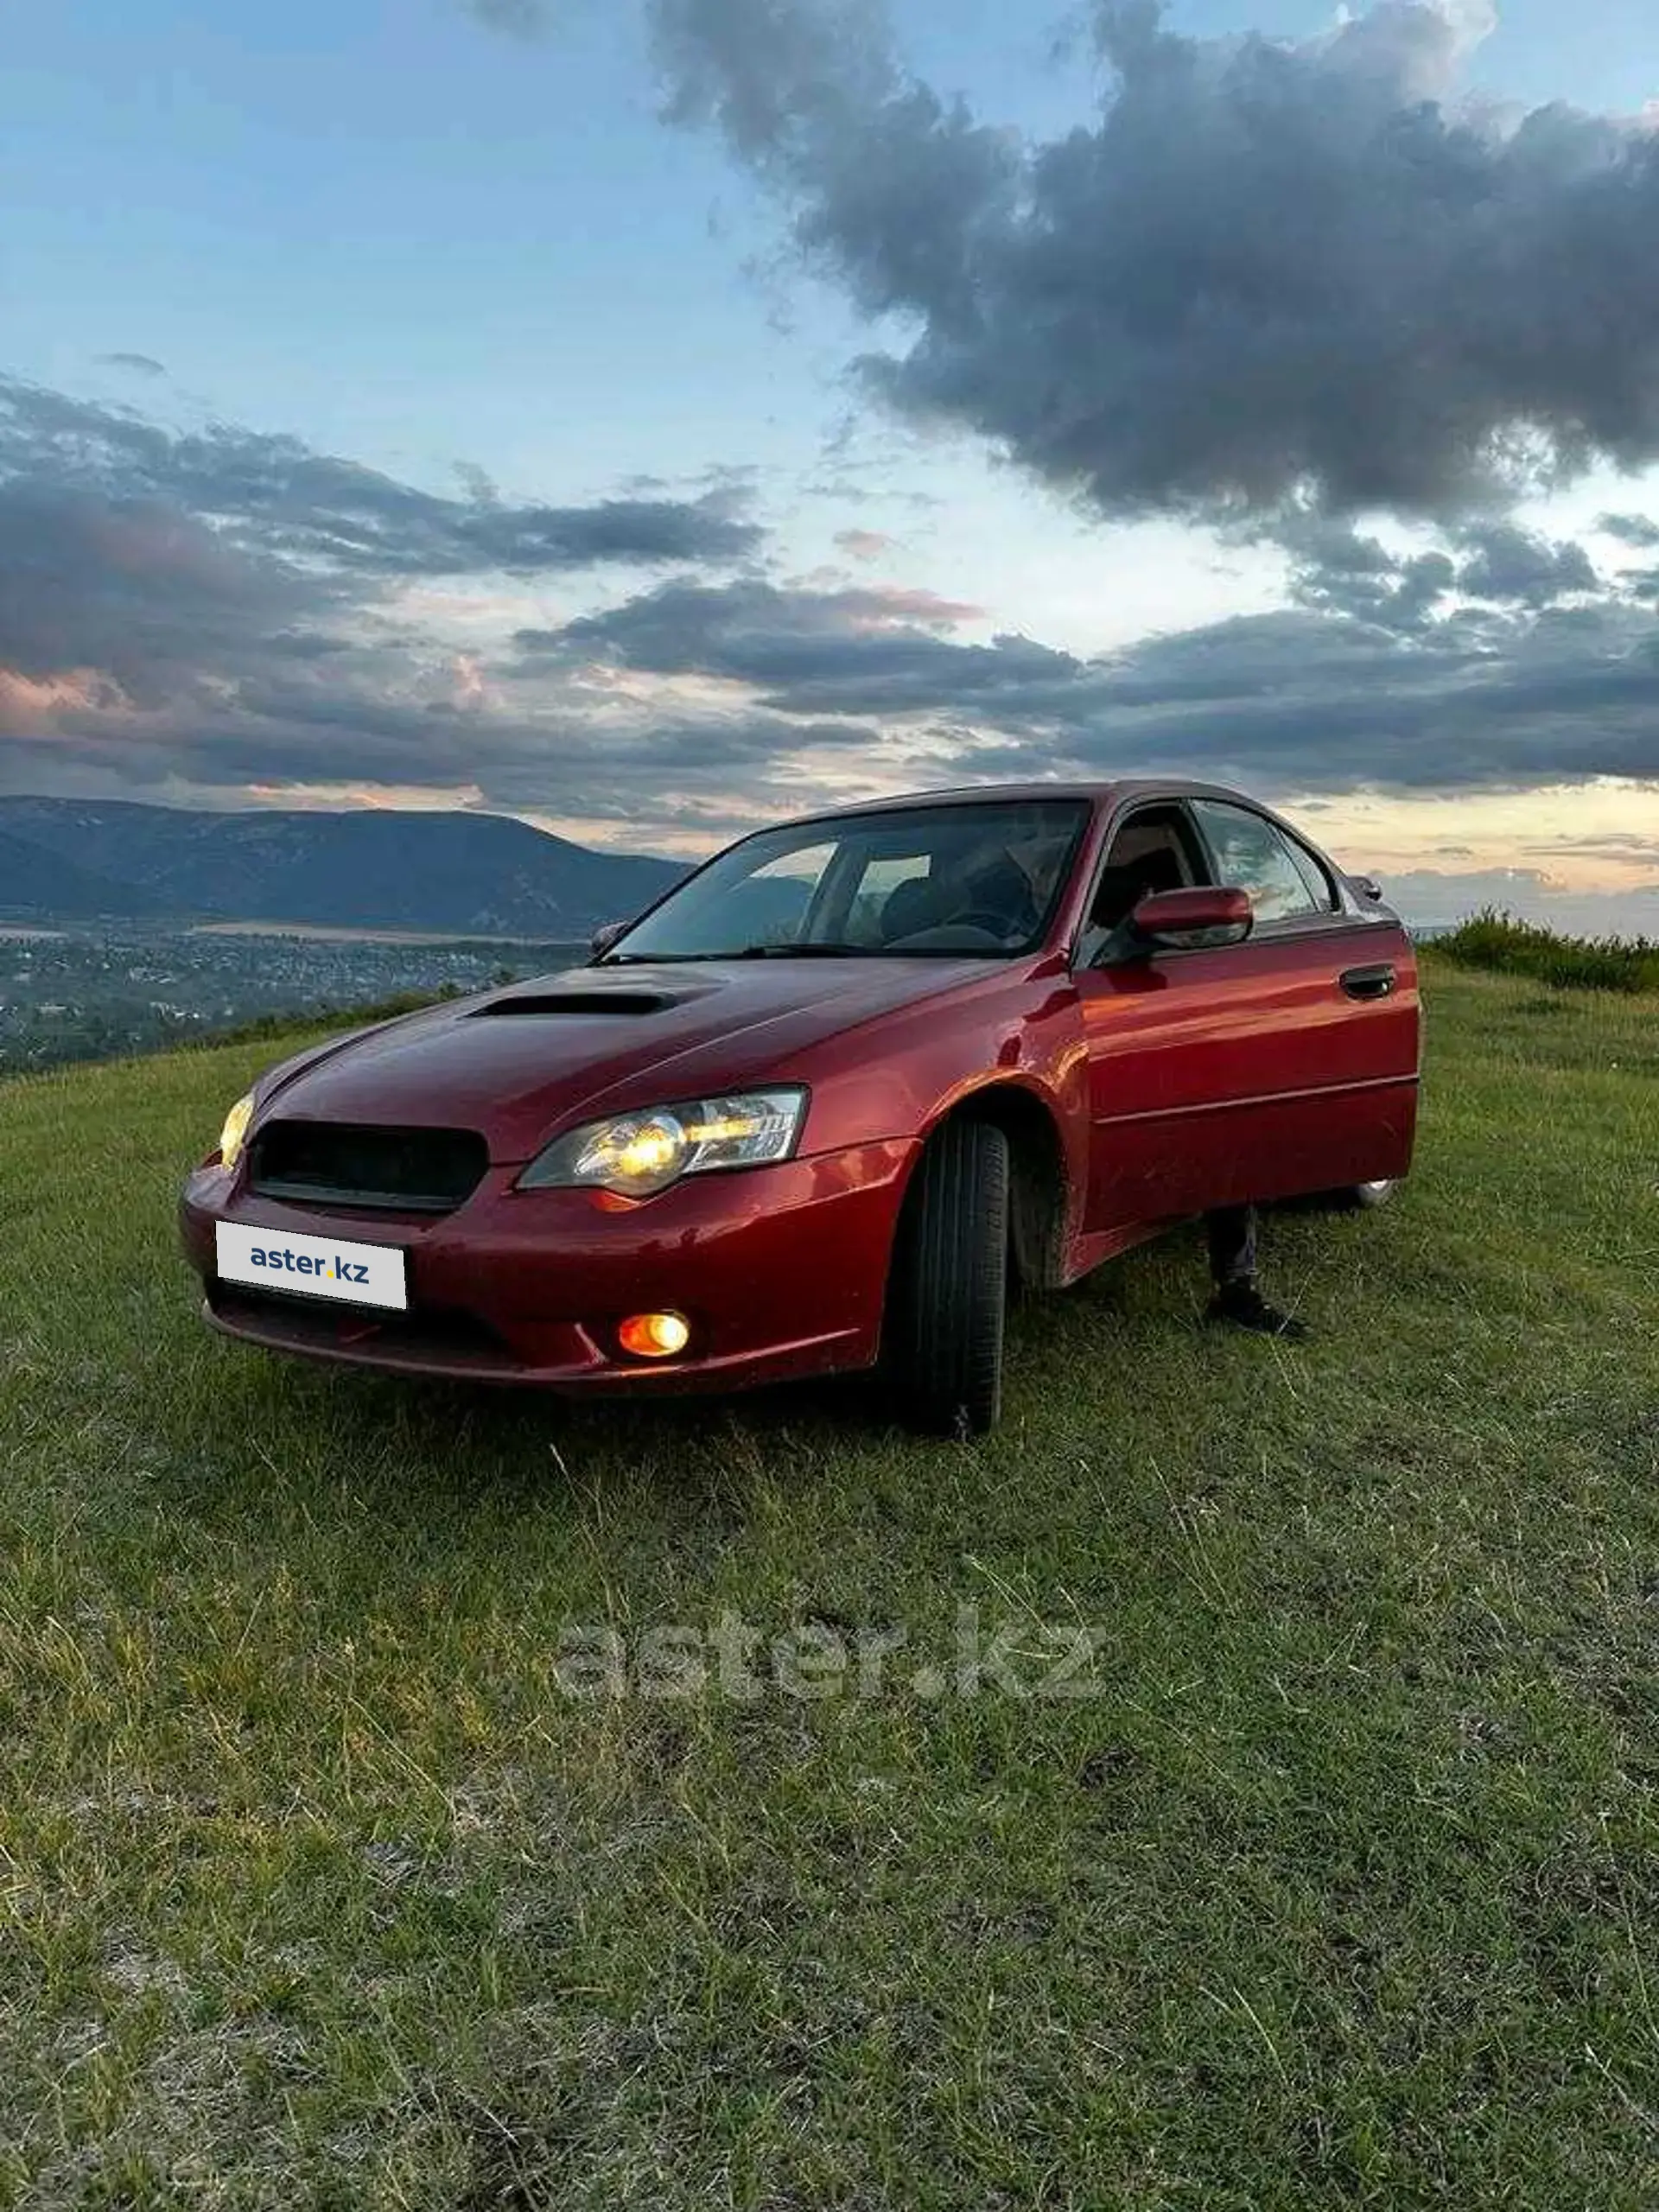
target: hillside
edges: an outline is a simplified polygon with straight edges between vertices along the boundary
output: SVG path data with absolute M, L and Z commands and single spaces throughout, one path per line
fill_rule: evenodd
M 492 937 L 581 938 L 602 922 L 635 913 L 684 872 L 674 862 L 596 852 L 508 817 L 473 813 L 262 811 L 203 813 L 118 802 L 0 797 L 0 915 L 15 919 L 73 918 L 87 914 L 248 920 Z
M 175 1186 L 275 1041 L 0 1084 L 1 1842 L 10 1919 L 0 2199 L 39 2208 L 603 2207 L 1253 2212 L 1272 2206 L 1629 2207 L 1652 2202 L 1659 2069 L 1650 1983 L 1659 1946 L 1659 1734 L 1652 1662 L 1659 1560 L 1659 1344 L 1653 1325 L 1659 1039 L 1643 1004 L 1430 966 L 1432 1063 L 1420 1174 L 1376 1217 L 1274 1216 L 1268 1263 L 1318 1334 L 1299 1350 L 1204 1331 L 1198 1241 L 1190 1233 L 1017 1319 L 1006 1431 L 978 1447 L 919 1446 L 856 1389 L 656 1409 L 563 1406 L 289 1366 L 207 1335 L 173 1249 Z M 908 1640 L 870 1695 L 804 1698 L 762 1668 L 752 1697 L 629 1673 L 621 1696 L 574 1694 L 560 1659 L 675 1623 L 709 1634 L 725 1615 L 757 1630 Z M 921 1662 L 952 1667 L 966 1608 L 1022 1651 L 1081 1623 L 1099 1633 L 1086 1697 L 917 1688 Z
M 148 919 L 166 910 L 163 905 L 144 889 L 101 875 L 61 854 L 0 830 L 0 919 L 46 918 L 80 921 L 116 916 Z M 0 817 L 8 803 L 0 798 Z

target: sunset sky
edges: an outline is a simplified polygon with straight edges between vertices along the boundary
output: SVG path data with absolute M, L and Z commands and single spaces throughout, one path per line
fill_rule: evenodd
M 300 0 L 258 11 L 201 0 L 84 0 L 9 24 L 0 227 L 0 789 L 214 805 L 470 806 L 518 813 L 598 845 L 690 854 L 766 818 L 874 792 L 1005 777 L 1191 772 L 1259 791 L 1431 920 L 1491 900 L 1583 927 L 1659 931 L 1659 65 L 1649 0 L 1389 0 L 1343 10 L 1287 0 L 1111 0 L 1064 10 L 990 0 Z

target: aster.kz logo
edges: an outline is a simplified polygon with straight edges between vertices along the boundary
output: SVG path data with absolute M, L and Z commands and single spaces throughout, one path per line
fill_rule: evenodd
M 217 1273 L 223 1283 L 397 1311 L 408 1308 L 405 1255 L 402 1249 L 295 1234 L 275 1236 L 268 1227 L 221 1222 L 216 1224 Z
M 248 1257 L 251 1265 L 273 1270 L 311 1275 L 349 1284 L 368 1285 L 371 1272 L 366 1265 L 350 1263 L 337 1254 L 330 1260 L 294 1252 L 290 1248 L 251 1248 Z

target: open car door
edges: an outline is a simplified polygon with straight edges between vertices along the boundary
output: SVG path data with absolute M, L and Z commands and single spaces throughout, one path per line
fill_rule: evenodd
M 1327 861 L 1274 817 L 1227 796 L 1175 795 L 1134 804 L 1110 837 L 1076 975 L 1088 1041 L 1093 1144 L 1087 1227 L 1108 1234 L 1230 1204 L 1270 1199 L 1399 1177 L 1411 1161 L 1418 1094 L 1420 1014 L 1415 957 L 1408 932 L 1385 908 L 1363 903 Z M 1147 945 L 1132 925 L 1139 895 L 1202 884 L 1241 888 L 1251 898 L 1252 932 L 1242 943 Z

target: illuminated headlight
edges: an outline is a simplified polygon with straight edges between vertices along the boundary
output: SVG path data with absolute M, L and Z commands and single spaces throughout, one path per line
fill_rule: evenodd
M 219 1147 L 222 1166 L 227 1171 L 233 1171 L 239 1161 L 255 1109 L 255 1099 L 251 1092 L 238 1100 L 229 1111 L 221 1131 Z
M 519 1177 L 519 1188 L 595 1187 L 637 1198 L 652 1196 L 689 1174 L 762 1166 L 789 1159 L 795 1149 L 804 1116 L 807 1093 L 800 1088 L 719 1096 L 630 1114 L 585 1125 L 556 1140 Z

